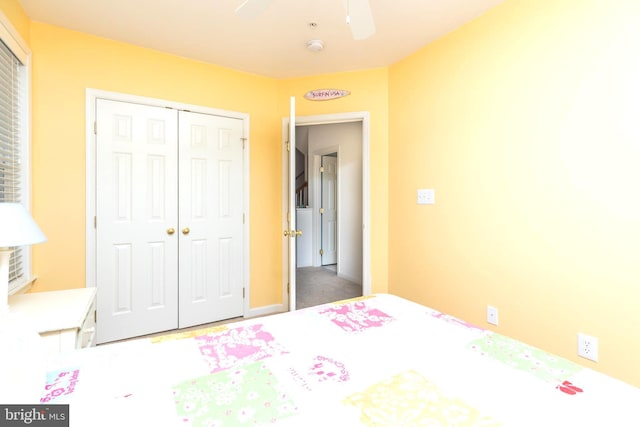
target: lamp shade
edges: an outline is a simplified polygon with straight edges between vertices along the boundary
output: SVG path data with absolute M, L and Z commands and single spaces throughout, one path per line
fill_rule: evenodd
M 0 203 L 0 248 L 29 245 L 46 241 L 46 238 L 31 216 L 22 204 L 18 203 Z

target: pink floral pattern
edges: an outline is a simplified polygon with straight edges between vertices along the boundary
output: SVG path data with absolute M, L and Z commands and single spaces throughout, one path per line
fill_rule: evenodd
M 344 364 L 331 358 L 323 356 L 318 356 L 313 359 L 313 364 L 309 369 L 308 373 L 311 378 L 321 383 L 326 381 L 339 382 L 344 382 L 349 380 L 349 374 Z
M 395 320 L 385 313 L 375 308 L 368 307 L 365 302 L 356 302 L 354 303 L 341 305 L 322 309 L 319 313 L 329 318 L 335 324 L 347 332 L 356 333 L 362 332 L 368 329 L 376 327 L 380 327 Z
M 462 320 L 456 317 L 439 312 L 434 312 L 430 315 L 433 317 L 447 322 L 456 325 L 472 330 L 480 332 L 484 332 L 486 330 L 475 325 Z
M 277 355 L 288 353 L 276 342 L 271 334 L 263 329 L 262 323 L 250 326 L 231 329 L 222 333 L 201 335 L 195 338 L 201 353 L 205 358 L 210 368 L 210 373 L 218 372 L 236 366 L 257 361 Z
M 43 403 L 64 401 L 65 397 L 73 393 L 77 384 L 80 370 L 74 370 L 55 371 L 47 373 L 45 390 L 40 400 Z

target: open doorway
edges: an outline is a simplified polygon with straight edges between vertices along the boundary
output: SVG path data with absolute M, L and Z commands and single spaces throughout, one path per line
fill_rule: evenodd
M 363 122 L 349 122 L 296 126 L 296 177 L 306 177 L 306 182 L 296 182 L 296 224 L 303 232 L 296 245 L 296 308 L 302 308 L 363 295 L 363 177 L 362 158 Z M 298 165 L 298 159 L 303 160 L 303 165 Z

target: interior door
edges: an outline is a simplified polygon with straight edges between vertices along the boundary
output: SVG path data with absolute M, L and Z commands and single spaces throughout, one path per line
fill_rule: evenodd
M 185 111 L 179 111 L 179 244 L 179 324 L 180 328 L 241 316 L 243 312 L 243 197 L 243 120 Z
M 321 175 L 321 200 L 322 204 L 321 211 L 321 265 L 331 265 L 337 263 L 337 229 L 338 225 L 337 218 L 337 157 L 334 155 L 323 155 L 321 160 L 322 164 Z
M 96 106 L 96 177 L 97 311 L 100 319 L 96 342 L 101 343 L 176 328 L 178 305 L 178 235 L 175 230 L 178 225 L 177 190 L 177 112 L 170 109 L 99 99 Z
M 287 216 L 288 222 L 288 230 L 284 230 L 284 235 L 287 239 L 289 248 L 288 252 L 289 258 L 288 262 L 289 296 L 289 305 L 290 311 L 296 311 L 296 237 L 298 233 L 296 230 L 296 207 L 295 192 L 296 188 L 295 175 L 295 149 L 296 145 L 295 132 L 295 97 L 290 97 L 290 107 L 288 145 L 288 212 Z

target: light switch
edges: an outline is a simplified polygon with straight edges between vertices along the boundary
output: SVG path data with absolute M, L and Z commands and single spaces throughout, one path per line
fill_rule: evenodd
M 435 204 L 435 190 L 433 189 L 418 189 L 417 192 L 417 204 L 425 205 L 426 204 Z

